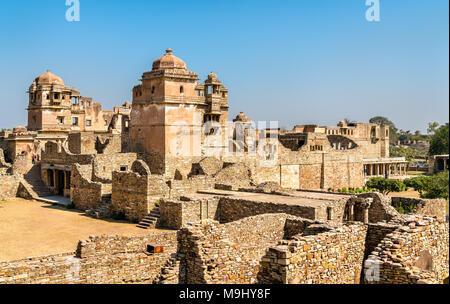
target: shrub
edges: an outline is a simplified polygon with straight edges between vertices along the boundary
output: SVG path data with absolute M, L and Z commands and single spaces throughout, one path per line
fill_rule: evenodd
M 160 205 L 159 201 L 157 201 L 154 203 L 155 207 L 159 207 Z
M 406 187 L 404 183 L 400 180 L 386 179 L 382 177 L 374 177 L 376 178 L 371 178 L 366 184 L 367 187 L 378 190 L 379 191 L 384 194 L 387 194 L 391 192 L 400 192 L 405 191 Z

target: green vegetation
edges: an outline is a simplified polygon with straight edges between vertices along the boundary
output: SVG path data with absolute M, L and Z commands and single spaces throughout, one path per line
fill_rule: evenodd
M 411 204 L 407 204 L 400 201 L 401 202 L 393 202 L 392 205 L 400 214 L 408 214 L 412 212 L 414 208 L 415 207 Z
M 160 205 L 160 203 L 161 202 L 157 201 L 154 203 L 155 207 L 159 207 Z
M 449 172 L 445 171 L 431 176 L 420 176 L 412 178 L 405 180 L 405 184 L 411 185 L 415 190 L 419 192 L 422 198 L 431 198 L 429 199 L 438 198 L 443 198 L 449 201 Z
M 354 194 L 371 192 L 375 192 L 376 190 L 377 189 L 372 189 L 365 187 L 362 188 L 342 188 L 336 189 L 336 190 L 332 188 L 328 188 L 328 192 L 349 193 Z
M 390 193 L 391 192 L 401 192 L 406 190 L 406 186 L 405 185 L 401 180 L 387 179 L 386 179 L 382 177 L 374 177 L 376 178 L 372 178 L 366 183 L 366 187 L 371 188 L 377 189 L 380 192 L 386 195 Z
M 430 144 L 429 155 L 433 155 L 448 154 L 449 152 L 449 123 L 445 123 L 447 124 L 443 125 L 436 129 L 430 129 L 433 131 L 433 135 L 431 137 Z
M 405 157 L 406 160 L 410 163 L 414 161 L 418 156 L 425 156 L 427 155 L 427 151 L 420 151 L 416 149 L 406 146 L 390 146 L 390 156 L 393 157 Z
M 392 121 L 385 117 L 381 116 L 376 116 L 369 120 L 370 123 L 374 123 L 381 124 L 389 126 L 390 138 L 390 143 L 392 144 L 397 143 L 397 141 L 405 142 L 406 141 L 429 141 L 429 135 L 423 134 L 418 130 L 413 133 L 409 130 L 399 130 Z M 435 126 L 436 123 L 430 123 L 429 126 L 428 132 L 430 135 L 430 126 Z M 403 155 L 397 155 L 400 156 L 405 156 Z
M 403 180 L 405 181 L 387 179 L 380 177 L 371 178 L 366 184 L 366 187 L 376 189 L 384 194 L 387 194 L 391 192 L 400 192 L 405 191 L 409 188 L 413 188 L 414 190 L 419 192 L 421 198 L 429 198 L 427 199 L 441 198 L 449 200 L 449 172 L 447 171 L 430 176 L 421 175 Z

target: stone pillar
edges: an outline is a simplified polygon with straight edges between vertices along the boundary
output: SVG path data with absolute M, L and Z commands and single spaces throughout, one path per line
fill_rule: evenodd
M 67 180 L 66 171 L 63 171 L 64 177 L 64 187 L 62 188 L 67 189 Z
M 364 199 L 364 200 L 361 204 L 364 210 L 364 224 L 368 224 L 369 222 L 369 211 L 371 204 L 373 201 L 373 199 L 371 198 L 366 198 L 368 199 Z
M 57 187 L 57 181 L 56 170 L 54 169 L 52 169 L 53 173 L 53 186 L 55 190 Z
M 355 202 L 351 200 L 347 203 L 349 204 L 348 215 L 348 221 L 354 221 L 354 208 Z

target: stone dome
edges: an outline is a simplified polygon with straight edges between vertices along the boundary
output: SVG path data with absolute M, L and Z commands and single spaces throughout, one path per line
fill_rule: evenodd
M 343 127 L 347 126 L 346 122 L 343 120 L 342 120 L 338 123 L 338 127 Z
M 208 76 L 208 80 L 216 82 L 218 81 L 218 79 L 217 75 L 213 72 L 211 72 Z
M 240 121 L 241 122 L 247 122 L 251 121 L 244 112 L 240 112 L 233 121 L 234 122 Z
M 170 48 L 166 50 L 166 54 L 154 61 L 153 64 L 152 70 L 177 69 L 180 69 L 187 70 L 187 67 L 184 61 L 174 55 L 172 49 L 171 50 Z
M 42 85 L 43 84 L 56 84 L 64 86 L 64 84 L 63 80 L 59 77 L 55 75 L 49 70 L 47 70 L 47 72 L 41 75 L 35 79 L 36 84 Z

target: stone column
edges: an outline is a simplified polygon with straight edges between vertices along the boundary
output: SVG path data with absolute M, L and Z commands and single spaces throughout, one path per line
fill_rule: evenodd
M 348 203 L 349 204 L 348 215 L 348 221 L 354 221 L 354 208 L 355 202 L 350 200 Z
M 55 190 L 57 187 L 57 181 L 56 170 L 54 169 L 52 169 L 53 173 L 53 186 Z
M 364 224 L 368 224 L 369 222 L 369 211 L 371 204 L 373 201 L 373 199 L 371 198 L 366 198 L 368 199 L 364 199 L 364 200 L 361 204 L 361 205 L 364 209 Z

